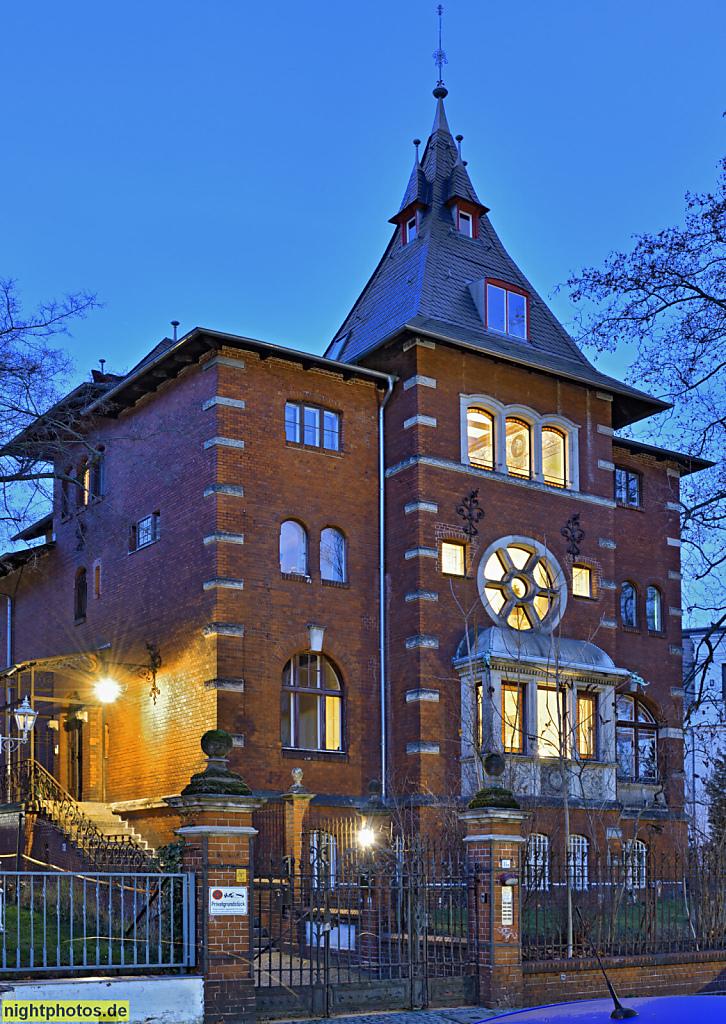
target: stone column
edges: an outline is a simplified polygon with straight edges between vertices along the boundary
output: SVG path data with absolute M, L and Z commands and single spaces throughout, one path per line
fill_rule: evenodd
M 194 775 L 179 797 L 168 798 L 167 803 L 180 811 L 183 825 L 175 832 L 184 840 L 183 870 L 196 872 L 196 906 L 197 970 L 204 975 L 204 1024 L 223 1022 L 253 1022 L 255 1017 L 255 994 L 253 964 L 252 843 L 256 832 L 251 823 L 252 812 L 265 802 L 254 797 L 242 778 L 226 768 L 227 757 L 232 747 L 231 737 L 222 730 L 211 730 L 202 737 L 201 746 L 208 759 L 206 770 Z
M 460 816 L 465 826 L 469 876 L 469 940 L 476 954 L 480 1004 L 493 1009 L 515 1008 L 522 1005 L 523 989 L 520 926 L 520 911 L 521 851 L 524 840 L 521 835 L 521 824 L 526 817 L 509 791 L 494 786 L 479 792 Z
M 289 790 L 282 797 L 285 809 L 285 856 L 293 858 L 293 863 L 298 873 L 302 870 L 302 856 L 303 848 L 302 837 L 304 821 L 310 802 L 315 796 L 306 790 L 302 783 L 303 771 L 298 767 L 292 770 L 293 783 Z

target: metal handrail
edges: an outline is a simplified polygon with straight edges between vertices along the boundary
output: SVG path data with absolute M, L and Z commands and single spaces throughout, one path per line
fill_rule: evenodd
M 26 759 L 7 766 L 4 791 L 9 802 L 22 802 L 30 804 L 36 811 L 40 812 L 97 868 L 103 870 L 123 869 L 153 871 L 157 870 L 152 857 L 136 841 L 132 836 L 107 836 L 82 809 L 77 802 L 41 764 L 33 759 Z

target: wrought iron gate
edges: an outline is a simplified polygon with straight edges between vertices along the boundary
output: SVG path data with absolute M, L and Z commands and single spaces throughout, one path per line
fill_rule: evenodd
M 475 912 L 475 900 L 469 900 L 464 850 L 439 849 L 394 839 L 387 849 L 363 850 L 341 844 L 339 834 L 320 829 L 306 833 L 298 864 L 291 857 L 257 865 L 254 889 L 254 965 L 257 1011 L 260 1016 L 279 1016 L 291 1011 L 322 1016 L 355 1008 L 409 1008 L 476 1001 L 475 954 L 470 916 Z

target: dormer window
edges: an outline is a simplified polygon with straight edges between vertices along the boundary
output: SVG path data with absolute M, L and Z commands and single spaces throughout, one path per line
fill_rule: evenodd
M 414 210 L 413 215 L 402 224 L 403 242 L 404 245 L 416 238 L 418 234 L 418 210 Z
M 486 327 L 491 330 L 525 340 L 528 336 L 528 296 L 526 292 L 500 282 L 486 281 Z
M 457 208 L 458 220 L 458 229 L 460 233 L 468 237 L 472 237 L 472 216 L 468 213 L 464 212 Z

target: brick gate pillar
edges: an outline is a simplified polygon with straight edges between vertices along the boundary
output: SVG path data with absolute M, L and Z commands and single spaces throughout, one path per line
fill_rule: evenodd
M 297 767 L 292 770 L 293 783 L 288 791 L 284 794 L 282 798 L 285 809 L 285 856 L 294 858 L 294 864 L 299 873 L 302 869 L 303 833 L 303 826 L 310 802 L 314 798 L 314 794 L 308 792 L 302 784 L 303 772 L 301 768 Z
M 490 1008 L 502 1009 L 522 1006 L 523 988 L 520 925 L 520 855 L 522 847 L 521 824 L 528 815 L 521 811 L 511 793 L 497 788 L 495 796 L 486 789 L 479 792 L 460 816 L 465 826 L 469 879 L 469 940 L 476 952 L 480 1004 Z M 511 806 L 491 806 L 494 800 Z
M 253 964 L 252 841 L 257 832 L 251 825 L 252 812 L 265 802 L 254 797 L 240 776 L 226 769 L 227 757 L 232 747 L 231 737 L 222 730 L 210 730 L 202 737 L 201 746 L 208 759 L 206 770 L 194 775 L 179 797 L 168 798 L 167 803 L 179 810 L 183 822 L 175 833 L 184 840 L 183 870 L 196 872 L 196 914 L 197 970 L 204 975 L 204 1024 L 223 1022 L 253 1022 L 255 1018 L 255 996 Z

